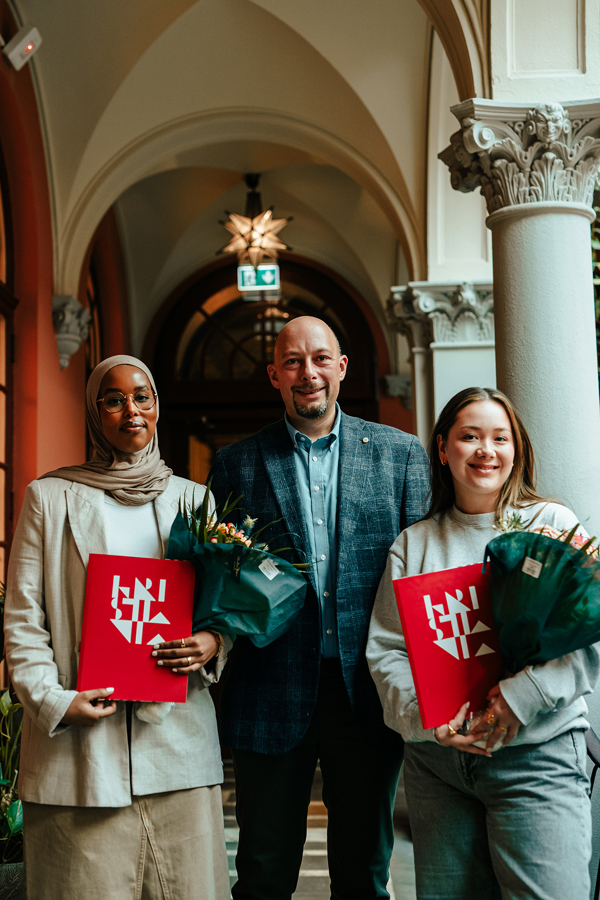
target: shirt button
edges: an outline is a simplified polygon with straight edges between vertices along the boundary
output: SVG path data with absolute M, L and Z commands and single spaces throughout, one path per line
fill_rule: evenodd
M 332 634 L 332 629 L 327 629 L 327 634 L 330 635 Z
M 324 592 L 324 597 L 328 597 L 329 596 L 329 592 L 327 591 Z
M 320 558 L 323 562 L 326 558 L 326 555 L 324 554 L 322 554 Z
M 318 485 L 314 487 L 314 490 L 318 492 L 319 491 L 319 487 Z
M 319 526 L 323 524 L 323 520 L 318 518 L 317 523 Z
M 368 437 L 364 437 L 362 440 L 363 443 L 365 443 L 369 442 L 369 438 Z
M 318 457 L 314 456 L 313 455 L 312 460 L 316 462 L 317 460 L 318 462 Z

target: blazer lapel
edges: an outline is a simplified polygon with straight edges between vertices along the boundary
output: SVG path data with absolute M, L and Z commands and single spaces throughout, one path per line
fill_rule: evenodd
M 81 484 L 73 483 L 66 493 L 68 520 L 75 543 L 84 565 L 87 567 L 90 552 L 107 554 L 107 549 L 105 533 L 104 502 L 104 493 L 98 489 Z
M 171 529 L 174 520 L 179 510 L 179 506 L 181 495 L 177 486 L 173 484 L 173 480 L 170 478 L 169 485 L 165 491 L 157 497 L 154 503 L 154 507 L 161 539 L 163 552 L 163 556 L 166 556 L 167 547 Z M 196 492 L 197 504 L 201 503 L 200 490 Z M 189 504 L 192 500 L 192 495 L 190 494 L 187 499 Z
M 282 531 L 288 532 L 291 543 L 298 553 L 299 561 L 309 560 L 309 539 L 302 511 L 302 505 L 297 483 L 296 471 L 292 445 L 285 422 L 281 421 L 281 428 L 271 430 L 262 436 L 259 444 L 266 471 L 283 516 Z M 310 568 L 306 572 L 314 589 L 316 589 L 314 574 Z

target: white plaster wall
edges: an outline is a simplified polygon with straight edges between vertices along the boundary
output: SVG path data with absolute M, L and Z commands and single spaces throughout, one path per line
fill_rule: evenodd
M 434 419 L 431 423 L 431 428 L 445 404 L 459 391 L 471 386 L 486 387 L 496 387 L 495 347 L 491 342 L 487 344 L 432 344 L 433 394 Z
M 432 49 L 429 107 L 428 174 L 427 203 L 427 280 L 434 282 L 458 282 L 473 280 L 492 281 L 491 237 L 485 223 L 486 213 L 484 199 L 478 194 L 463 194 L 452 189 L 448 168 L 438 159 L 438 153 L 448 146 L 450 135 L 457 130 L 457 122 L 449 110 L 459 99 L 449 62 L 438 38 L 434 37 Z
M 589 99 L 600 96 L 600 0 L 491 0 L 491 82 L 493 99 L 531 102 Z

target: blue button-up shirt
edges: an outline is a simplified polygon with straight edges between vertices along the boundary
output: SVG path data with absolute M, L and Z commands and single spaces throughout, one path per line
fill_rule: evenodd
M 310 559 L 312 563 L 321 615 L 321 655 L 326 658 L 339 657 L 335 595 L 337 559 L 336 524 L 337 515 L 340 411 L 336 403 L 337 413 L 335 423 L 330 433 L 314 442 L 291 425 L 286 415 L 285 420 L 293 445 L 297 481 L 302 505 L 303 515 L 309 537 Z

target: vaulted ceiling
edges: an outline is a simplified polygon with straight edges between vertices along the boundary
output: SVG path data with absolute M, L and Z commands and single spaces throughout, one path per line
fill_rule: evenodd
M 113 205 L 123 239 L 135 345 L 138 349 L 152 315 L 176 284 L 212 260 L 228 236 L 218 222 L 225 209 L 244 211 L 244 172 L 260 172 L 263 201 L 280 216 L 295 216 L 284 235 L 295 251 L 330 267 L 351 281 L 380 315 L 391 284 L 408 277 L 425 277 L 427 125 L 432 26 L 419 0 L 302 0 L 106 0 L 13 0 L 11 5 L 19 21 L 38 27 L 44 42 L 32 62 L 46 144 L 55 230 L 55 280 L 57 293 L 75 293 L 87 246 L 100 219 Z

